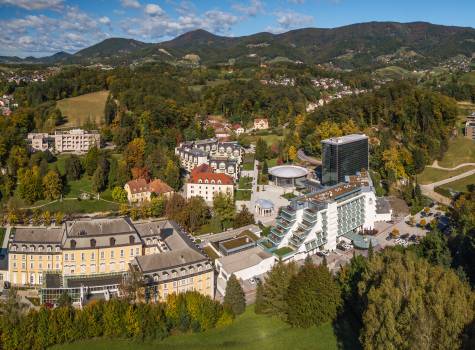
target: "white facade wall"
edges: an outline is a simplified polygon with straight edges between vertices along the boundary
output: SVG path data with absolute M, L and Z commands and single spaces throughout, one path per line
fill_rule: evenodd
M 234 186 L 232 185 L 216 184 L 206 183 L 186 183 L 186 198 L 188 199 L 192 197 L 197 196 L 201 197 L 208 202 L 212 202 L 216 193 L 221 193 L 227 194 L 233 198 Z

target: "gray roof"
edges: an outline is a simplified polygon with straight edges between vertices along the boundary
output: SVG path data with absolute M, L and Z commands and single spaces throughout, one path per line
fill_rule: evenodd
M 270 209 L 274 208 L 274 205 L 270 200 L 264 199 L 261 198 L 256 201 L 256 205 L 258 205 L 263 209 Z
M 54 227 L 43 228 L 39 227 L 35 228 L 26 228 L 16 228 L 13 237 L 13 243 L 37 243 L 35 244 L 48 243 L 57 244 L 61 243 L 62 238 L 63 234 L 61 227 Z
M 289 165 L 283 165 L 279 166 L 276 166 L 269 169 L 269 174 L 276 177 L 283 178 L 296 178 L 303 177 L 307 176 L 308 172 L 308 170 L 304 168 L 299 166 Z
M 368 136 L 367 136 L 363 134 L 349 134 L 351 135 L 347 135 L 339 137 L 335 137 L 323 140 L 320 142 L 330 144 L 337 145 L 354 142 L 357 141 L 368 139 Z
M 376 213 L 381 214 L 386 213 L 390 213 L 391 211 L 391 207 L 389 202 L 386 198 L 382 198 L 382 197 L 380 198 L 376 198 Z
M 187 248 L 180 249 L 162 253 L 142 256 L 138 256 L 135 258 L 139 267 L 141 271 L 145 273 L 157 271 L 194 263 L 208 260 L 204 255 L 195 250 L 191 248 L 187 247 Z
M 66 231 L 67 237 L 99 236 L 102 235 L 115 235 L 120 234 L 135 233 L 135 230 L 131 223 L 125 218 L 109 218 L 107 219 L 89 219 L 73 221 L 68 221 L 66 225 Z
M 222 257 L 218 259 L 226 273 L 231 274 L 256 265 L 266 259 L 267 259 L 273 256 L 271 254 L 263 250 L 259 247 L 255 247 L 234 254 Z

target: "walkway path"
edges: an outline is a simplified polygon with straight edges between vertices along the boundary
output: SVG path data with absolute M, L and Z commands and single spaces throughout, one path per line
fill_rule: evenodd
M 434 191 L 434 187 L 435 188 L 440 186 L 454 181 L 459 180 L 472 175 L 475 174 L 475 169 L 473 169 L 458 175 L 450 177 L 449 178 L 432 183 L 424 185 L 420 185 L 422 193 L 432 199 L 439 202 L 448 205 L 452 204 L 450 199 Z
M 463 163 L 456 166 L 452 168 L 448 168 L 439 166 L 437 160 L 434 160 L 433 164 L 428 166 L 429 167 L 430 167 L 443 170 L 451 171 L 456 170 L 463 167 L 470 166 L 475 166 L 475 163 Z
M 310 156 L 306 155 L 302 148 L 297 151 L 297 157 L 301 160 L 317 166 L 322 164 L 321 160 L 315 158 Z

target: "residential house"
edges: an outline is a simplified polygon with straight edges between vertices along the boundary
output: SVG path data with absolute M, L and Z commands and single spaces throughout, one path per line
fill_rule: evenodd
M 266 118 L 258 118 L 254 119 L 254 129 L 257 130 L 267 130 L 269 127 L 268 119 Z
M 130 203 L 139 203 L 145 201 L 150 201 L 152 194 L 170 196 L 174 192 L 172 188 L 167 184 L 159 179 L 156 179 L 150 182 L 142 178 L 140 179 L 135 179 L 128 182 L 124 185 L 124 189 L 127 193 L 127 198 Z
M 233 197 L 234 185 L 233 178 L 223 173 L 215 173 L 212 167 L 204 164 L 194 169 L 191 173 L 189 181 L 186 184 L 185 190 L 186 194 L 186 198 L 190 198 L 196 196 L 202 197 L 206 202 L 213 202 L 214 196 L 219 193 L 223 193 Z

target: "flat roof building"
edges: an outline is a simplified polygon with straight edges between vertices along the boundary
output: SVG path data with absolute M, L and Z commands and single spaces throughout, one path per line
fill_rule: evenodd
M 369 149 L 368 136 L 361 134 L 351 134 L 346 136 L 331 138 L 322 141 L 322 184 L 331 186 L 345 181 L 346 176 L 356 175 L 356 173 L 369 169 Z

